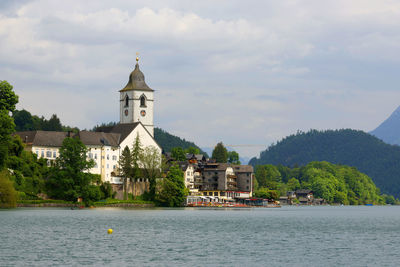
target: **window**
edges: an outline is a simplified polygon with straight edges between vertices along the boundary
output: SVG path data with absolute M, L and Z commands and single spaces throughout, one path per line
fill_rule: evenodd
M 46 156 L 47 158 L 51 158 L 52 155 L 51 151 L 46 151 Z
M 129 105 L 129 98 L 126 94 L 125 101 L 125 107 L 128 107 Z
M 53 151 L 53 158 L 56 158 L 57 156 L 57 152 L 55 151 Z
M 214 196 L 218 196 L 218 192 L 214 192 Z
M 115 170 L 116 169 L 116 165 L 113 165 L 113 169 Z
M 92 153 L 88 153 L 89 160 L 90 159 L 94 158 L 93 157 L 93 154 Z
M 42 150 L 41 153 L 41 157 L 44 157 L 44 150 Z
M 107 170 L 109 168 L 109 164 L 107 164 Z
M 112 158 L 112 160 L 117 160 L 117 156 L 115 155 L 113 155 Z
M 39 155 L 39 150 L 36 150 L 36 155 Z
M 96 161 L 94 167 L 94 168 L 98 168 L 98 165 Z
M 144 95 L 143 94 L 140 98 L 140 107 L 146 107 L 146 100 Z
M 107 153 L 107 160 L 109 160 L 109 155 Z
M 94 159 L 97 159 L 97 154 L 94 154 Z

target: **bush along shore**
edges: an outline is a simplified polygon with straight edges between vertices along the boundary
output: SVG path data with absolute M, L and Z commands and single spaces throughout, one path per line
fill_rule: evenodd
M 151 201 L 137 200 L 125 200 L 109 199 L 91 203 L 89 207 L 111 207 L 134 208 L 148 208 L 155 207 L 155 203 Z M 81 208 L 85 207 L 85 203 L 79 202 L 75 202 L 59 200 L 53 200 L 50 199 L 46 200 L 21 200 L 17 201 L 17 207 L 62 207 Z

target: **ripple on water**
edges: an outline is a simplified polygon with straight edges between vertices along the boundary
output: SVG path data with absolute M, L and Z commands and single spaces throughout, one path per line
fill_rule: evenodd
M 271 265 L 322 266 L 348 265 L 357 266 L 396 266 L 400 259 L 397 249 L 400 245 L 400 207 L 285 207 L 281 209 L 208 210 L 204 209 L 153 209 L 145 210 L 101 209 L 76 210 L 35 208 L 0 211 L 0 224 L 2 228 L 0 235 L 0 266 L 27 266 L 60 265 L 67 266 L 88 265 L 96 266 L 100 265 L 119 266 L 133 265 L 160 266 L 202 266 L 206 265 L 217 266 L 223 265 L 240 266 L 244 265 L 259 266 Z M 115 230 L 113 234 L 107 235 L 108 228 Z

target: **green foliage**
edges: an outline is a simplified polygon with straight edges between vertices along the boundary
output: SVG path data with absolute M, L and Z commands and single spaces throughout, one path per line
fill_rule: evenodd
M 132 163 L 132 156 L 130 150 L 128 146 L 125 146 L 125 147 L 122 152 L 119 161 L 119 170 L 121 177 L 123 181 L 124 200 L 128 199 L 127 198 L 127 182 L 132 176 L 132 168 L 133 170 Z
M 15 125 L 12 119 L 9 114 L 15 110 L 15 106 L 18 102 L 18 96 L 12 91 L 13 87 L 6 81 L 0 81 L 0 171 L 4 168 L 5 164 L 8 154 L 8 147 L 11 137 L 11 135 L 14 131 Z
M 281 181 L 281 175 L 277 167 L 269 164 L 265 165 L 262 165 L 256 166 L 255 176 L 259 187 L 265 187 L 269 188 L 273 190 L 277 190 L 279 188 L 279 184 Z
M 116 193 L 115 191 L 114 193 L 111 184 L 109 182 L 105 182 L 100 185 L 100 189 L 102 193 L 102 199 L 114 198 L 114 197 Z
M 239 154 L 235 151 L 229 151 L 228 154 L 228 162 L 232 164 L 235 164 L 240 165 L 241 163 L 239 159 Z
M 300 184 L 299 180 L 295 178 L 291 178 L 287 183 L 287 187 L 289 191 L 295 191 L 299 189 L 300 189 Z
M 228 152 L 226 148 L 223 144 L 224 143 L 220 142 L 215 147 L 212 153 L 212 159 L 215 159 L 217 163 L 226 163 L 228 159 Z
M 18 97 L 13 91 L 13 86 L 11 85 L 6 81 L 0 81 L 0 110 L 2 111 L 13 112 L 15 109 L 15 107 L 18 102 Z
M 184 175 L 181 169 L 177 166 L 172 166 L 166 176 L 160 184 L 160 188 L 157 193 L 155 197 L 157 204 L 161 206 L 174 207 L 179 207 L 183 205 L 186 197 L 186 193 L 184 181 Z
M 185 149 L 189 149 L 191 147 L 199 149 L 200 153 L 198 154 L 202 154 L 206 157 L 208 157 L 208 155 L 192 142 L 186 140 L 170 134 L 167 132 L 161 129 L 156 127 L 155 129 L 154 127 L 154 137 L 157 143 L 162 147 L 164 153 L 165 152 L 171 152 L 171 150 L 175 147 L 180 147 L 185 150 Z
M 39 117 L 35 115 L 31 115 L 31 113 L 25 110 L 16 110 L 13 112 L 13 116 L 16 127 L 16 131 L 29 131 L 33 130 L 56 131 L 72 131 L 77 132 L 79 129 L 75 127 L 75 128 L 69 126 L 65 126 L 61 124 L 60 119 L 54 113 L 49 120 L 45 119 L 43 116 Z
M 17 199 L 17 193 L 14 188 L 12 183 L 10 180 L 9 175 L 7 170 L 4 170 L 0 172 L 0 208 L 12 208 L 16 207 Z
M 279 199 L 280 193 L 279 191 L 275 190 L 270 190 L 267 188 L 260 188 L 254 192 L 254 196 L 258 198 L 270 199 L 275 200 Z
M 199 148 L 190 146 L 189 148 L 185 149 L 185 151 L 183 152 L 190 154 L 196 154 L 194 155 L 198 154 L 202 154 L 201 153 Z
M 65 138 L 59 152 L 59 157 L 56 159 L 54 167 L 51 168 L 50 175 L 46 185 L 48 194 L 52 198 L 72 201 L 76 201 L 77 197 L 82 197 L 85 203 L 89 203 L 91 201 L 99 200 L 101 194 L 98 186 L 91 184 L 98 180 L 97 176 L 86 172 L 95 165 L 92 160 L 88 161 L 86 157 L 87 148 L 85 146 L 78 138 Z
M 177 161 L 184 161 L 186 160 L 186 156 L 184 150 L 180 147 L 175 147 L 171 149 L 171 156 Z
M 301 132 L 287 137 L 275 144 L 270 146 L 267 150 L 262 152 L 259 159 L 253 158 L 249 163 L 254 166 L 257 165 L 272 164 L 276 165 L 280 164 L 293 167 L 297 165 L 304 166 L 313 161 L 327 161 L 332 163 L 353 166 L 370 177 L 379 188 L 385 193 L 400 197 L 400 156 L 400 151 L 399 146 L 391 145 L 385 143 L 375 137 L 364 132 L 348 129 L 332 130 L 322 131 L 312 130 L 306 133 Z M 282 174 L 282 179 L 287 176 Z M 290 176 L 289 179 L 297 176 Z
M 10 143 L 8 152 L 9 156 L 6 163 L 7 167 L 13 171 L 11 178 L 14 182 L 14 186 L 17 191 L 21 192 L 24 199 L 36 199 L 38 194 L 44 192 L 44 177 L 46 177 L 48 173 L 48 169 L 45 158 L 38 160 L 35 154 L 29 151 L 25 151 L 21 140 L 19 136 L 13 136 Z
M 287 186 L 287 190 L 294 191 L 298 189 L 309 189 L 313 191 L 316 198 L 323 198 L 329 203 L 338 203 L 355 205 L 371 203 L 380 204 L 384 204 L 384 197 L 380 196 L 379 190 L 368 176 L 358 171 L 356 168 L 342 165 L 337 165 L 326 162 L 312 162 L 303 167 L 297 167 L 290 169 L 276 167 L 272 165 L 262 165 L 256 166 L 256 178 L 262 190 L 261 193 L 272 189 L 279 190 L 283 193 L 283 186 Z M 280 169 L 285 171 L 287 176 L 291 176 L 286 185 L 280 180 L 282 174 L 276 174 Z
M 162 159 L 161 155 L 156 147 L 150 146 L 151 147 L 146 147 L 143 152 L 140 156 L 140 161 L 142 165 L 142 173 L 143 177 L 149 180 L 149 194 L 152 200 L 153 198 L 154 200 L 156 189 L 156 179 L 160 177 L 161 177 L 162 163 Z

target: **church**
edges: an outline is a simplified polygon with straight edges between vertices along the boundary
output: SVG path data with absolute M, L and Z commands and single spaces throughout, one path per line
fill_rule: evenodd
M 33 152 L 40 158 L 46 158 L 49 166 L 58 157 L 60 148 L 64 139 L 68 137 L 78 137 L 88 149 L 87 157 L 95 162 L 95 166 L 88 172 L 95 174 L 100 174 L 102 182 L 110 182 L 111 184 L 118 185 L 122 184 L 122 180 L 118 173 L 118 164 L 121 153 L 126 146 L 132 148 L 135 139 L 138 135 L 143 148 L 151 146 L 155 147 L 161 155 L 162 150 L 154 138 L 154 91 L 146 84 L 144 75 L 139 68 L 139 59 L 137 56 L 135 68 L 129 76 L 128 84 L 119 91 L 120 122 L 114 126 L 100 128 L 98 132 L 80 131 L 77 133 L 67 132 L 45 131 L 25 131 L 16 133 L 26 145 L 25 149 Z M 145 183 L 144 178 L 141 182 Z

